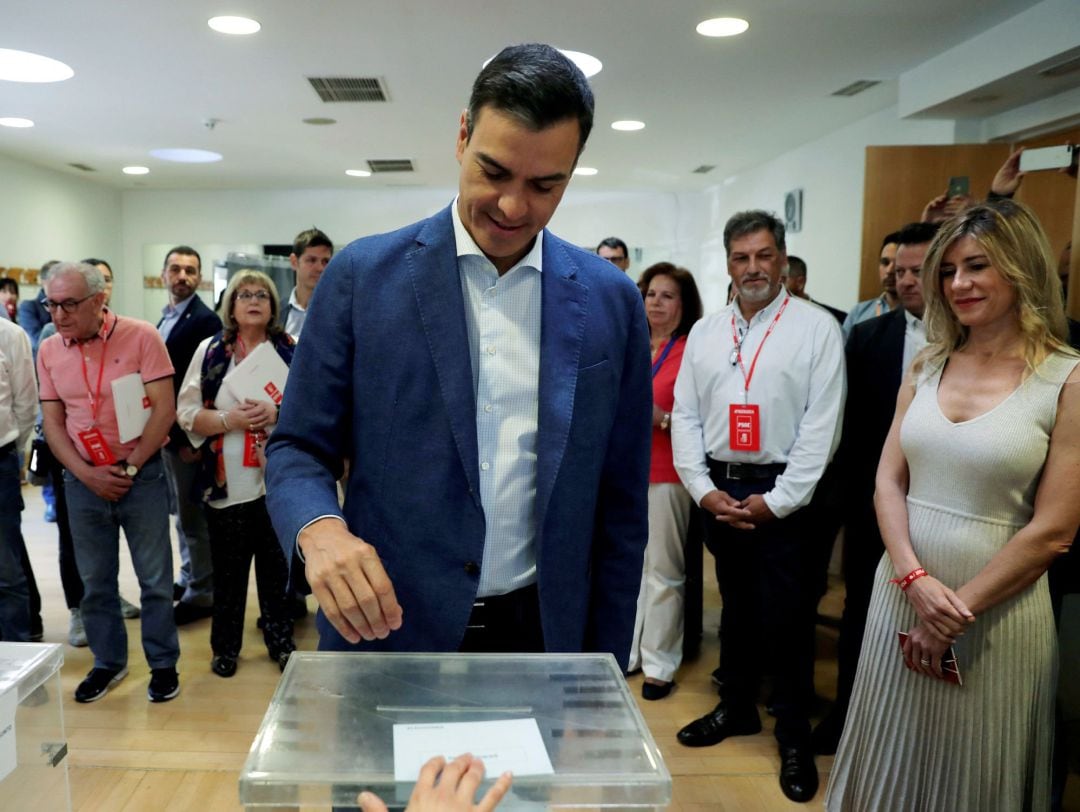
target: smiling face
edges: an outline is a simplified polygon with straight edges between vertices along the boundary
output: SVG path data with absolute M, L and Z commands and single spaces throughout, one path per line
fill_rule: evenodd
M 270 292 L 263 286 L 253 283 L 245 283 L 238 286 L 232 308 L 232 317 L 240 331 L 252 328 L 260 328 L 264 330 L 269 326 L 272 315 L 272 305 Z
M 511 116 L 488 106 L 480 109 L 474 121 L 471 138 L 467 130 L 465 113 L 461 119 L 456 152 L 460 167 L 458 210 L 463 225 L 480 249 L 502 275 L 528 252 L 536 235 L 545 227 L 555 211 L 569 182 L 577 157 L 580 128 L 576 119 L 567 119 L 535 132 Z
M 668 336 L 674 332 L 682 320 L 682 300 L 680 284 L 670 276 L 665 274 L 659 274 L 651 279 L 645 295 L 645 307 L 651 334 L 655 336 Z
M 1016 289 L 994 266 L 982 246 L 972 236 L 964 236 L 954 242 L 944 254 L 940 266 L 941 292 L 961 324 L 969 328 L 987 326 L 1006 321 L 1018 321 Z
M 781 274 L 787 263 L 786 252 L 778 249 L 772 232 L 767 229 L 760 230 L 731 239 L 728 255 L 728 269 L 741 306 L 745 306 L 744 313 L 758 311 L 771 301 L 779 291 Z

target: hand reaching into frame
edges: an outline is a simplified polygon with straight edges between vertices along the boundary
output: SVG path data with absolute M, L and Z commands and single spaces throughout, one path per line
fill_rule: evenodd
M 512 777 L 509 772 L 503 773 L 478 802 L 474 803 L 476 791 L 483 779 L 485 770 L 483 762 L 469 754 L 464 754 L 447 763 L 441 755 L 430 759 L 423 766 L 406 808 L 406 812 L 492 812 L 510 788 Z M 387 812 L 387 806 L 379 797 L 370 792 L 361 792 L 356 801 L 363 812 Z

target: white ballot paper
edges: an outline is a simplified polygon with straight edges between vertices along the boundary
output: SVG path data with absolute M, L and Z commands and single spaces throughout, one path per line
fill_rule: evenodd
M 113 398 L 117 420 L 120 442 L 125 443 L 141 436 L 151 412 L 151 404 L 144 387 L 140 374 L 136 372 L 118 378 L 111 382 Z
M 18 688 L 14 684 L 0 694 L 0 782 L 17 767 L 15 717 L 18 705 Z
M 467 752 L 484 761 L 486 777 L 495 778 L 508 770 L 516 776 L 549 775 L 554 772 L 535 718 L 507 720 L 451 723 L 397 724 L 393 725 L 394 765 L 395 781 L 405 782 L 416 781 L 423 764 L 434 756 L 443 755 L 448 761 Z
M 224 378 L 223 382 L 240 402 L 247 399 L 268 401 L 280 406 L 288 374 L 288 367 L 269 341 L 261 343 L 247 355 L 243 362 L 239 364 Z

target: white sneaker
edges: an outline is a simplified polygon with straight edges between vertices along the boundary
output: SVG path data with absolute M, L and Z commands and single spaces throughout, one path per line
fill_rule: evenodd
M 69 644 L 75 647 L 86 647 L 88 643 L 80 609 L 76 608 L 70 611 L 69 631 L 68 640 Z

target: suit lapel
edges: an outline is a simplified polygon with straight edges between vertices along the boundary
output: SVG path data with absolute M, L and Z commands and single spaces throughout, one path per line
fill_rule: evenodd
M 538 533 L 542 529 L 547 508 L 564 453 L 572 420 L 576 383 L 587 312 L 588 288 L 576 280 L 578 266 L 557 238 L 545 230 L 543 252 L 540 369 L 538 387 L 538 457 L 536 511 Z
M 450 212 L 449 207 L 429 220 L 417 236 L 416 246 L 406 253 L 406 261 L 428 349 L 431 354 L 454 440 L 476 503 L 480 505 L 480 492 L 474 391 L 463 298 L 456 256 L 456 246 Z

